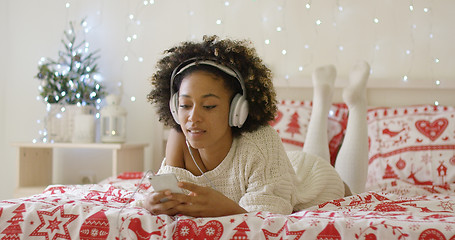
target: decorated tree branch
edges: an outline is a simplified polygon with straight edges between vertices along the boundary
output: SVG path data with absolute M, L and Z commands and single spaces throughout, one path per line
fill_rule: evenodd
M 40 94 L 45 102 L 50 103 L 61 103 L 82 105 L 89 105 L 96 106 L 106 94 L 101 83 L 97 80 L 98 72 L 98 66 L 96 62 L 99 58 L 99 50 L 89 52 L 89 44 L 84 40 L 77 42 L 77 38 L 74 26 L 70 21 L 70 29 L 64 32 L 64 37 L 61 41 L 64 46 L 64 51 L 60 50 L 58 54 L 58 60 L 54 60 L 47 58 L 41 60 L 38 67 L 39 71 L 35 78 L 41 81 L 40 90 Z M 86 21 L 82 20 L 81 25 Z

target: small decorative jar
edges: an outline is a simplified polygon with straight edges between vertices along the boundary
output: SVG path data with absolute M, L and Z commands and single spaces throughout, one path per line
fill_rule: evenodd
M 116 95 L 108 95 L 105 99 L 107 105 L 101 109 L 100 114 L 100 131 L 101 129 L 100 138 L 101 142 L 108 143 L 122 143 L 126 141 L 126 117 L 127 113 L 125 109 L 119 105 L 120 103 L 120 97 Z

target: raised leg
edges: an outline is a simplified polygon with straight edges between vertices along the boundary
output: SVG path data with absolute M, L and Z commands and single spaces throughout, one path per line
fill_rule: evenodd
M 362 61 L 356 64 L 352 69 L 349 76 L 349 86 L 344 89 L 343 94 L 343 98 L 348 107 L 349 111 L 348 121 L 345 136 L 336 160 L 335 168 L 343 180 L 350 188 L 353 193 L 360 193 L 364 191 L 367 174 L 368 160 L 368 144 L 367 121 L 366 117 L 367 109 L 367 102 L 366 85 L 370 71 L 370 67 L 367 63 Z
M 328 120 L 328 115 L 332 101 L 333 91 L 336 74 L 336 69 L 332 64 L 327 66 L 319 67 L 314 71 L 312 76 L 313 88 L 313 103 L 311 116 L 306 137 L 303 148 L 303 151 L 309 153 L 319 156 L 328 161 L 330 161 L 330 154 L 328 146 L 328 134 L 327 130 Z

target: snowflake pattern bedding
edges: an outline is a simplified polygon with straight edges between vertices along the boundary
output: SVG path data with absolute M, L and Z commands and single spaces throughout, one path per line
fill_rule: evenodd
M 387 180 L 378 185 L 376 190 L 335 200 L 289 215 L 279 215 L 266 212 L 258 212 L 215 218 L 195 218 L 183 216 L 170 217 L 163 215 L 153 216 L 146 210 L 136 206 L 133 201 L 140 201 L 150 186 L 147 182 L 139 185 L 142 173 L 131 173 L 107 180 L 101 184 L 91 185 L 51 185 L 41 194 L 25 198 L 9 200 L 0 202 L 0 239 L 161 239 L 455 239 L 455 185 L 437 186 L 418 186 L 399 180 Z M 139 186 L 140 190 L 131 198 L 133 193 Z
M 290 215 L 279 215 L 266 212 L 255 212 L 216 218 L 195 218 L 183 216 L 172 217 L 163 215 L 153 216 L 148 211 L 137 206 L 151 186 L 146 182 L 141 182 L 143 173 L 126 173 L 94 185 L 51 185 L 41 194 L 25 198 L 0 201 L 0 239 L 43 239 L 47 240 L 66 239 L 141 239 L 314 239 L 420 239 L 455 240 L 455 107 L 422 105 L 396 108 L 371 108 L 368 113 L 369 147 L 369 162 L 367 186 L 368 192 L 330 201 Z M 285 144 L 300 148 L 305 138 L 305 130 L 311 109 L 311 102 L 282 101 L 278 107 L 280 113 L 271 125 L 275 127 Z M 344 134 L 346 115 L 345 105 L 332 105 L 329 128 L 331 156 L 335 157 Z

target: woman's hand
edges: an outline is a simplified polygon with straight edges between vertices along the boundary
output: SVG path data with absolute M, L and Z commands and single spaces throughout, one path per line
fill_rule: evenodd
M 180 194 L 171 194 L 167 196 L 172 204 L 172 208 L 171 212 L 196 217 L 214 217 L 230 215 L 242 213 L 246 213 L 247 211 L 241 207 L 235 202 L 225 196 L 221 193 L 209 187 L 204 187 L 186 182 L 178 182 L 178 187 L 186 189 L 192 192 L 188 195 Z
M 177 214 L 178 213 L 175 207 L 181 204 L 181 202 L 174 200 L 169 199 L 172 194 L 169 190 L 164 190 L 166 191 L 156 192 L 152 192 L 146 196 L 143 207 L 155 215 L 164 214 L 172 216 Z M 181 195 L 186 196 L 183 194 L 178 194 Z

